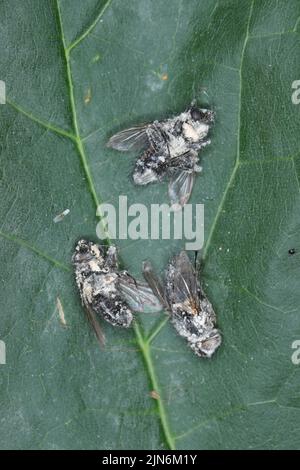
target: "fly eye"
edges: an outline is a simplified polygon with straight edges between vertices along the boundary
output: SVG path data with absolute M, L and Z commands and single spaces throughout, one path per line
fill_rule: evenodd
M 193 120 L 198 121 L 204 118 L 205 116 L 205 114 L 197 108 L 192 108 L 191 111 L 191 116 Z

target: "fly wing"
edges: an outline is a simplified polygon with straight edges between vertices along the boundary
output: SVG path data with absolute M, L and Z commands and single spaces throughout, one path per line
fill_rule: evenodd
M 96 315 L 90 306 L 86 303 L 85 304 L 85 309 L 86 315 L 91 325 L 95 332 L 98 341 L 101 348 L 105 347 L 105 338 L 104 333 L 103 333 Z
M 169 195 L 173 210 L 180 210 L 188 201 L 190 197 L 194 183 L 195 174 L 193 171 L 177 170 L 172 174 L 168 189 Z
M 153 270 L 153 268 L 150 262 L 148 261 L 147 261 L 143 263 L 143 274 L 145 279 L 149 285 L 151 289 L 154 294 L 159 300 L 162 306 L 168 310 L 169 306 L 166 297 L 164 288 L 160 280 L 156 275 Z
M 107 143 L 107 146 L 120 151 L 124 151 L 139 150 L 145 148 L 149 142 L 146 130 L 148 126 L 146 123 L 146 125 L 138 126 L 123 130 L 117 133 L 111 137 Z
M 119 274 L 118 283 L 118 287 L 122 295 L 131 309 L 137 312 L 150 313 L 154 313 L 162 311 L 163 307 L 158 298 L 154 294 L 151 288 L 146 284 L 136 280 L 125 271 Z
M 185 303 L 193 309 L 198 309 L 200 306 L 199 291 L 199 287 L 195 271 L 189 258 L 185 251 L 183 251 L 173 259 L 168 268 L 167 273 L 167 279 L 169 287 L 168 291 L 169 295 L 169 299 L 171 303 Z

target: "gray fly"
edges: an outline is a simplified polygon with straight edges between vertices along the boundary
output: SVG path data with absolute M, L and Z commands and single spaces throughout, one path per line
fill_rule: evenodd
M 202 357 L 211 357 L 220 345 L 222 340 L 220 332 L 216 327 L 216 316 L 212 306 L 205 295 L 197 278 L 196 272 L 190 260 L 185 251 L 182 251 L 179 255 L 175 256 L 167 266 L 165 280 L 165 285 L 163 286 L 160 280 L 154 273 L 150 262 L 145 262 L 143 268 L 144 277 L 163 306 L 169 313 L 171 321 L 180 336 L 184 337 L 196 355 Z
M 190 107 L 178 116 L 161 121 L 156 121 L 124 130 L 112 136 L 106 145 L 120 151 L 143 150 L 143 152 L 136 162 L 133 177 L 134 182 L 139 185 L 145 185 L 149 183 L 161 181 L 165 178 L 169 178 L 169 196 L 173 209 L 179 209 L 187 203 L 191 194 L 196 174 L 202 171 L 197 153 L 212 142 L 207 137 L 211 126 L 214 120 L 214 114 L 212 110 L 196 108 L 193 102 Z
M 72 259 L 75 269 L 76 282 L 81 296 L 82 303 L 85 308 L 87 316 L 93 327 L 100 343 L 103 345 L 105 340 L 98 321 L 98 317 L 104 319 L 114 326 L 118 326 L 128 328 L 131 324 L 133 320 L 133 311 L 140 312 L 154 312 L 161 311 L 162 307 L 149 286 L 144 283 L 138 282 L 126 270 L 119 270 L 118 265 L 117 251 L 115 246 L 103 246 L 90 241 L 81 240 L 76 244 L 75 252 Z

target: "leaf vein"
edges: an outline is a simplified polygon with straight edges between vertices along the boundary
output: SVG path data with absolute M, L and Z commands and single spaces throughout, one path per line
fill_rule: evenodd
M 65 271 L 71 271 L 70 267 L 63 263 L 55 259 L 49 255 L 33 245 L 32 245 L 26 241 L 18 237 L 13 234 L 6 233 L 2 231 L 0 231 L 0 236 L 19 245 L 28 249 L 53 264 L 57 267 Z
M 111 3 L 112 0 L 107 0 L 107 1 L 99 12 L 99 13 L 95 19 L 91 24 L 86 30 L 86 31 L 81 34 L 74 42 L 69 45 L 67 49 L 69 53 L 73 49 L 84 40 L 88 36 L 98 23 L 104 14 L 106 10 Z
M 70 139 L 74 141 L 75 140 L 75 136 L 71 133 L 63 129 L 62 129 L 55 125 L 45 121 L 34 115 L 30 112 L 24 109 L 20 106 L 9 99 L 6 99 L 6 101 L 13 109 L 27 117 L 29 119 L 43 127 L 59 135 Z

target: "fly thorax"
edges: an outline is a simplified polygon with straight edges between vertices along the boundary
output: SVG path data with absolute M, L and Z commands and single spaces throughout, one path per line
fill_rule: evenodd
M 116 287 L 117 274 L 112 272 L 107 274 L 106 273 L 98 275 L 95 277 L 94 288 L 94 293 L 95 295 L 100 294 L 107 296 L 113 297 L 113 295 L 117 292 Z
M 207 124 L 195 121 L 190 121 L 183 123 L 182 130 L 183 128 L 183 134 L 186 140 L 190 142 L 196 143 L 205 138 L 207 135 L 209 131 L 209 125 Z
M 89 268 L 90 271 L 93 272 L 101 272 L 101 268 L 98 261 L 95 259 L 91 259 L 93 260 L 90 260 L 88 264 Z
M 181 136 L 175 136 L 171 135 L 169 141 L 169 149 L 171 158 L 179 156 L 183 154 L 187 151 L 187 145 L 185 139 Z

